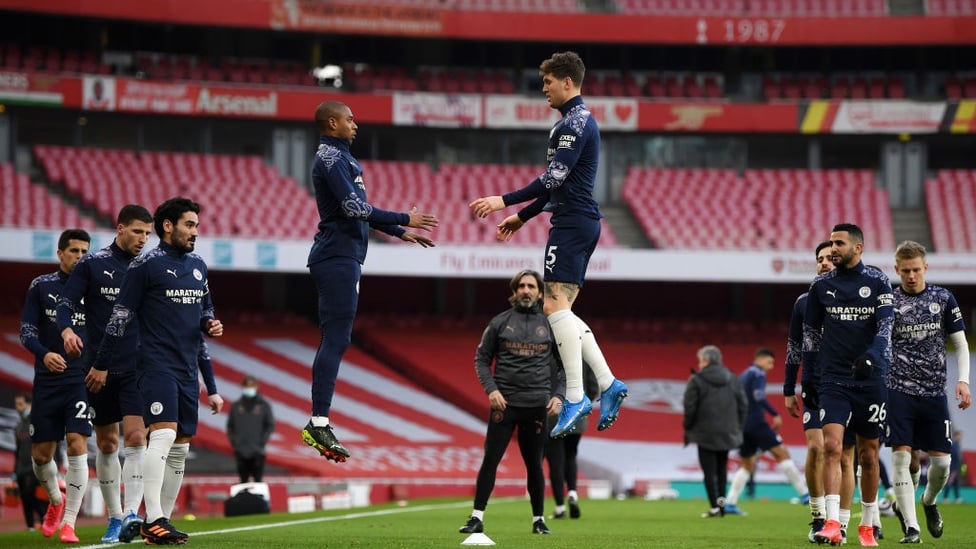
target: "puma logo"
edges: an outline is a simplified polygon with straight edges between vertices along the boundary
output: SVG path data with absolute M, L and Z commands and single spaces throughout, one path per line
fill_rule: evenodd
M 58 301 L 58 297 L 55 295 L 49 293 L 47 296 L 56 302 Z
M 836 290 L 826 290 L 825 293 L 836 299 Z
M 114 281 L 114 271 L 103 270 L 103 273 L 107 276 Z
M 166 272 L 173 275 L 174 277 L 175 278 L 179 278 L 175 269 L 166 269 Z
M 79 491 L 81 490 L 81 484 L 78 484 L 68 483 L 68 486 L 70 486 L 74 488 Z

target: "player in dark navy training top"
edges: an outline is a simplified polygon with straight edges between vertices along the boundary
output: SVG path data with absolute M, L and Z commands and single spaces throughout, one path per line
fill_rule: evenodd
M 969 384 L 969 352 L 962 312 L 952 292 L 944 288 L 926 283 L 927 264 L 925 247 L 915 241 L 904 241 L 895 251 L 895 268 L 902 282 L 894 291 L 894 330 L 892 336 L 893 359 L 887 379 L 888 401 L 888 444 L 892 447 L 893 485 L 896 500 L 895 509 L 900 518 L 905 536 L 901 543 L 920 543 L 920 531 L 915 505 L 916 486 L 910 471 L 913 450 L 925 450 L 929 456 L 928 482 L 922 497 L 928 531 L 935 539 L 942 536 L 943 520 L 935 502 L 949 476 L 951 458 L 952 430 L 946 393 L 947 371 L 947 340 L 953 343 L 959 372 L 954 392 L 960 409 L 967 409 L 971 403 Z
M 60 528 L 60 540 L 68 544 L 79 541 L 73 529 L 88 483 L 87 443 L 92 431 L 84 380 L 86 365 L 80 357 L 69 358 L 64 348 L 57 323 L 56 308 L 70 274 L 84 254 L 88 252 L 91 239 L 86 231 L 75 229 L 62 232 L 58 241 L 59 271 L 34 278 L 25 299 L 20 335 L 21 342 L 35 357 L 35 372 L 32 397 L 31 431 L 33 467 L 39 482 L 48 494 L 50 504 L 42 525 L 43 536 L 50 537 Z M 59 441 L 67 438 L 68 469 L 65 476 L 66 492 L 63 496 L 58 485 L 57 468 L 53 459 Z M 84 334 L 86 321 L 83 313 L 73 314 L 70 320 L 76 333 Z
M 880 427 L 886 416 L 885 378 L 891 357 L 891 333 L 893 322 L 892 293 L 887 276 L 879 270 L 865 265 L 861 260 L 864 233 L 854 224 L 838 224 L 831 231 L 832 257 L 836 269 L 814 279 L 809 292 L 804 320 L 803 369 L 817 368 L 820 378 L 815 395 L 808 395 L 809 401 L 820 404 L 825 448 L 824 475 L 826 519 L 824 528 L 814 536 L 819 543 L 840 543 L 843 536 L 839 519 L 839 507 L 841 484 L 841 458 L 845 428 L 853 430 L 857 437 L 861 475 L 862 513 L 858 534 L 860 545 L 875 545 L 874 522 L 878 512 L 877 499 L 879 480 L 879 447 Z
M 806 398 L 798 399 L 796 395 L 796 383 L 802 360 L 803 323 L 808 293 L 804 292 L 797 298 L 792 310 L 788 336 L 784 386 L 785 406 L 788 413 L 795 418 L 801 418 L 807 443 L 807 457 L 805 461 L 805 476 L 810 496 L 809 501 L 812 519 L 807 541 L 814 542 L 814 535 L 822 529 L 826 520 L 823 475 L 824 443 L 819 403 Z M 855 437 L 852 431 L 845 430 L 841 464 L 841 486 L 839 520 L 845 535 L 850 516 L 855 482 L 853 460 Z M 818 275 L 822 275 L 834 269 L 831 253 L 831 242 L 823 241 L 815 248 L 815 256 Z M 819 380 L 816 368 L 804 368 L 801 386 L 809 389 L 811 398 L 816 394 L 815 388 Z
M 130 531 L 122 533 L 124 518 L 127 526 L 138 522 L 138 511 L 142 501 L 142 467 L 145 450 L 145 428 L 142 416 L 142 403 L 138 390 L 135 369 L 137 342 L 136 330 L 131 330 L 119 353 L 120 361 L 107 370 L 89 370 L 86 377 L 99 379 L 106 386 L 98 392 L 90 392 L 88 397 L 98 450 L 95 461 L 97 478 L 109 515 L 109 525 L 101 541 L 108 543 L 123 541 L 131 541 Z M 142 205 L 129 204 L 123 207 L 118 213 L 115 239 L 109 246 L 83 257 L 73 271 L 58 303 L 58 324 L 66 352 L 77 355 L 88 349 L 83 358 L 88 365 L 94 360 L 124 276 L 132 260 L 141 253 L 152 231 L 152 214 Z M 78 313 L 86 314 L 87 337 L 84 341 L 71 327 L 71 318 Z M 124 437 L 125 458 L 123 466 L 119 460 L 119 424 L 121 420 Z M 121 503 L 120 487 L 125 484 L 125 507 Z
M 403 226 L 429 231 L 438 225 L 437 218 L 433 214 L 419 212 L 414 207 L 410 212 L 400 213 L 380 209 L 368 203 L 362 167 L 350 152 L 350 146 L 358 132 L 351 108 L 336 101 L 325 101 L 315 111 L 315 122 L 321 135 L 312 170 L 312 178 L 320 221 L 308 259 L 308 265 L 317 289 L 321 338 L 312 366 L 312 416 L 302 432 L 303 441 L 317 450 L 327 458 L 341 463 L 351 455 L 335 436 L 328 421 L 341 359 L 350 343 L 354 318 L 357 312 L 361 270 L 367 251 L 369 229 L 373 228 L 406 241 L 428 247 L 435 245 L 428 237 L 403 230 Z
M 753 362 L 739 377 L 748 405 L 745 423 L 743 429 L 743 442 L 739 449 L 741 464 L 734 475 L 726 499 L 725 514 L 745 514 L 737 505 L 739 496 L 750 478 L 755 471 L 756 465 L 763 452 L 770 452 L 776 460 L 778 466 L 793 486 L 801 500 L 809 497 L 806 484 L 783 442 L 780 433 L 782 420 L 777 410 L 771 405 L 766 397 L 767 372 L 775 367 L 775 354 L 768 348 L 762 347 L 755 352 Z M 772 415 L 774 420 L 772 428 L 766 421 L 766 414 Z
M 556 437 L 563 436 L 591 411 L 592 405 L 583 388 L 583 362 L 587 363 L 595 374 L 601 390 L 599 431 L 609 428 L 616 419 L 627 392 L 626 385 L 615 378 L 590 328 L 572 312 L 572 307 L 584 282 L 586 267 L 600 237 L 602 215 L 593 194 L 600 152 L 600 133 L 595 119 L 582 100 L 581 87 L 585 71 L 584 63 L 575 52 L 559 52 L 540 64 L 544 92 L 551 107 L 559 110 L 562 116 L 550 132 L 546 171 L 522 189 L 503 195 L 478 198 L 469 204 L 474 214 L 483 218 L 508 206 L 532 200 L 530 204 L 498 225 L 497 236 L 499 240 L 507 240 L 530 219 L 543 211 L 551 212 L 551 228 L 546 246 L 544 263 L 545 293 L 544 310 L 551 325 L 566 374 L 567 384 L 566 402 L 550 435 Z
M 188 198 L 171 198 L 158 206 L 154 214 L 154 227 L 160 239 L 159 245 L 131 262 L 112 310 L 100 348 L 92 366 L 93 370 L 105 370 L 120 361 L 119 350 L 123 348 L 130 323 L 137 322 L 139 346 L 136 368 L 145 424 L 148 428 L 148 441 L 143 472 L 146 519 L 140 532 L 149 544 L 171 544 L 185 542 L 189 537 L 169 524 L 169 517 L 181 485 L 191 438 L 196 432 L 198 420 L 199 376 L 202 372 L 209 397 L 211 412 L 218 413 L 223 403 L 214 384 L 212 368 L 203 343 L 204 334 L 214 337 L 223 335 L 223 325 L 215 317 L 208 284 L 207 267 L 202 258 L 193 252 L 198 231 L 200 206 Z M 102 388 L 98 380 L 90 380 L 89 388 L 95 392 Z

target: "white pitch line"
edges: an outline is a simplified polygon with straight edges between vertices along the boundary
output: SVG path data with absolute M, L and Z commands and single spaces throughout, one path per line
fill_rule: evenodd
M 204 536 L 266 529 L 292 526 L 381 516 L 459 507 L 467 507 L 471 505 L 471 501 L 462 502 L 424 505 L 401 508 L 394 508 L 372 511 L 361 512 L 330 516 L 304 519 L 250 526 L 246 526 L 201 532 L 186 532 L 193 538 Z M 118 546 L 121 543 L 105 543 L 92 545 L 77 546 L 77 549 L 98 549 Z M 526 498 L 511 497 L 513 498 L 501 498 L 493 499 L 494 504 L 506 502 L 521 501 Z

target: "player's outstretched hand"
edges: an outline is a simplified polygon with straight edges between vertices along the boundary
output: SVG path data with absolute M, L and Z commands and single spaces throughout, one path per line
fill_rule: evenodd
M 211 411 L 211 414 L 215 414 L 219 413 L 222 409 L 224 402 L 222 398 L 218 393 L 213 395 L 209 395 L 208 399 Z
M 971 406 L 971 397 L 969 384 L 963 381 L 958 381 L 956 388 L 956 398 L 958 402 L 958 409 L 964 410 Z
M 413 207 L 408 213 L 410 219 L 407 227 L 416 228 L 429 231 L 437 227 L 439 223 L 437 217 L 432 214 L 419 212 L 418 207 Z
M 515 213 L 506 218 L 497 226 L 496 233 L 496 240 L 501 241 L 509 241 L 515 235 L 513 234 L 525 224 Z
M 481 197 L 469 203 L 469 206 L 477 217 L 482 218 L 487 217 L 490 213 L 504 209 L 505 205 L 502 196 L 495 196 Z
M 415 233 L 409 232 L 405 232 L 400 238 L 405 241 L 418 244 L 425 248 L 434 247 L 435 245 L 433 241 L 429 238 Z

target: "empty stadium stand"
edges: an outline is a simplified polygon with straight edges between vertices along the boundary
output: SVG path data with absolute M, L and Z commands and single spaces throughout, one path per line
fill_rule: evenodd
M 101 219 L 111 221 L 123 205 L 130 203 L 144 204 L 151 208 L 170 197 L 189 194 L 205 208 L 204 230 L 214 235 L 273 238 L 312 238 L 317 222 L 317 213 L 313 198 L 293 180 L 282 176 L 256 156 L 210 155 L 184 153 L 152 152 L 136 153 L 132 151 L 36 145 L 33 152 L 46 173 L 48 180 L 84 206 L 96 212 Z
M 263 238 L 312 238 L 318 221 L 318 214 L 311 194 L 254 156 L 210 155 L 187 153 L 149 152 L 36 145 L 33 151 L 51 183 L 62 189 L 65 195 L 96 212 L 101 221 L 110 224 L 121 206 L 133 202 L 153 206 L 172 196 L 189 195 L 204 207 L 204 230 L 212 235 Z M 434 172 L 427 164 L 395 161 L 362 161 L 369 201 L 385 210 L 406 211 L 415 205 L 422 210 L 434 212 L 441 219 L 440 227 L 432 232 L 432 238 L 439 244 L 495 244 L 495 224 L 519 208 L 514 206 L 485 220 L 475 219 L 470 212 L 467 203 L 480 196 L 502 194 L 525 185 L 541 173 L 540 167 L 492 165 L 444 165 Z M 515 233 L 512 243 L 536 246 L 545 241 L 549 227 L 547 213 Z M 614 246 L 617 242 L 610 226 L 605 224 L 600 242 L 602 246 Z
M 878 17 L 886 15 L 886 0 L 716 0 L 712 1 L 698 0 L 616 0 L 620 13 L 639 15 L 686 16 L 739 16 L 792 17 Z
M 95 219 L 81 213 L 76 206 L 65 203 L 61 198 L 47 190 L 44 185 L 31 182 L 27 175 L 17 173 L 10 164 L 0 164 L 0 227 L 35 228 L 51 228 L 55 229 L 72 228 L 95 229 Z
M 891 249 L 895 245 L 887 192 L 876 187 L 873 173 L 868 170 L 748 170 L 741 176 L 732 170 L 692 169 L 653 169 L 631 168 L 621 194 L 648 238 L 657 247 L 674 249 L 811 250 L 826 236 L 824 225 L 827 219 L 843 219 L 860 224 L 868 237 L 867 249 Z
M 481 196 L 500 195 L 525 185 L 542 173 L 539 166 L 511 166 L 488 164 L 446 164 L 433 171 L 426 164 L 390 161 L 362 161 L 367 182 L 376 181 L 368 189 L 370 201 L 384 208 L 404 210 L 414 204 L 423 211 L 431 211 L 438 215 L 441 225 L 431 233 L 437 243 L 495 244 L 495 226 L 505 217 L 518 211 L 522 206 L 512 206 L 484 220 L 474 218 L 468 206 L 470 201 Z M 512 237 L 511 244 L 537 246 L 546 240 L 549 227 L 548 214 L 544 213 L 525 225 Z M 618 243 L 610 227 L 604 222 L 600 240 L 600 246 L 613 246 Z
M 971 16 L 976 15 L 976 0 L 926 0 L 926 11 L 927 15 L 944 17 L 961 16 Z
M 578 12 L 582 11 L 577 0 L 394 0 L 390 1 L 372 0 L 365 0 L 360 3 L 366 4 L 402 6 L 419 8 L 443 10 L 508 12 L 512 13 L 533 12 Z
M 705 342 L 716 342 L 719 336 L 708 330 L 721 328 L 718 324 L 696 320 L 704 330 L 685 342 L 677 338 L 669 343 L 652 343 L 623 340 L 615 329 L 594 329 L 606 358 L 617 376 L 628 381 L 631 391 L 620 420 L 612 429 L 598 433 L 592 420 L 586 436 L 615 440 L 678 442 L 682 437 L 680 399 L 691 368 L 695 367 L 695 351 Z M 482 330 L 490 319 L 448 319 L 433 317 L 419 317 L 412 319 L 384 317 L 357 320 L 357 339 L 387 364 L 395 364 L 426 384 L 436 394 L 454 394 L 460 405 L 474 415 L 484 414 L 487 398 L 475 375 L 473 363 L 474 350 L 480 341 Z M 751 362 L 756 346 L 760 344 L 779 349 L 785 340 L 786 326 L 781 331 L 740 335 L 737 343 L 722 344 L 723 359 L 732 371 L 741 372 Z M 789 444 L 803 444 L 802 432 L 783 433 Z M 782 381 L 782 370 L 770 374 L 770 386 Z M 665 321 L 668 330 L 677 330 L 682 321 Z M 770 399 L 774 406 L 781 409 L 783 399 Z M 611 328 L 621 326 L 615 319 Z
M 941 170 L 932 178 L 927 181 L 925 187 L 925 198 L 934 247 L 936 252 L 963 253 L 976 253 L 976 220 L 972 214 L 976 205 L 976 173 L 968 170 Z
M 868 76 L 839 73 L 829 77 L 821 75 L 804 75 L 794 76 L 783 74 L 769 75 L 762 79 L 762 95 L 768 100 L 792 100 L 828 98 L 833 99 L 902 99 L 906 97 L 906 79 L 901 75 L 888 75 L 880 74 Z
M 97 54 L 91 50 L 83 51 L 72 49 L 45 48 L 34 46 L 22 49 L 20 45 L 13 43 L 0 45 L 0 69 L 93 74 L 109 74 L 112 70 L 110 66 L 101 62 Z
M 773 71 L 763 74 L 756 89 L 747 86 L 727 87 L 724 74 L 718 70 L 615 70 L 602 68 L 588 72 L 584 89 L 586 96 L 625 97 L 643 97 L 655 99 L 724 100 L 731 98 L 777 101 L 792 101 L 810 99 L 899 99 L 910 97 L 959 99 L 976 97 L 976 74 L 966 71 L 952 73 L 936 72 L 918 75 L 906 70 L 888 72 L 878 69 L 855 73 L 844 72 L 822 73 Z M 99 54 L 89 50 L 46 48 L 9 43 L 0 45 L 0 69 L 70 74 L 111 74 L 166 81 L 207 82 L 253 86 L 320 86 L 305 63 L 294 60 L 223 57 L 209 58 L 195 55 L 155 52 L 117 53 L 108 65 Z M 351 92 L 374 93 L 425 91 L 439 93 L 507 94 L 536 92 L 537 84 L 511 68 L 467 67 L 423 65 L 413 68 L 350 61 L 343 63 L 342 90 Z

